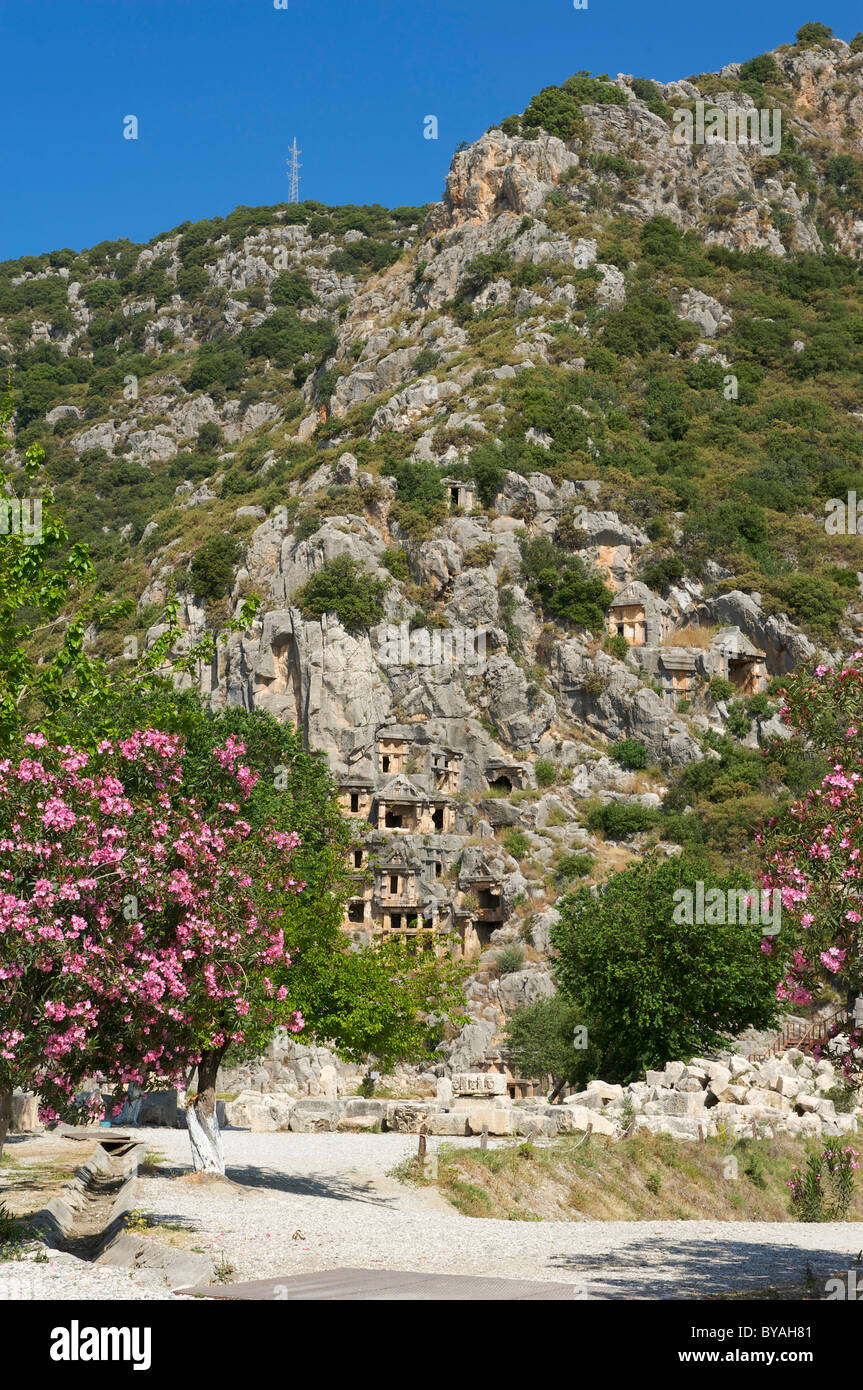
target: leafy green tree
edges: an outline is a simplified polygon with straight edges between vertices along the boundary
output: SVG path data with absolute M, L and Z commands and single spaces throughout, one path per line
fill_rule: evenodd
M 761 54 L 743 63 L 739 75 L 742 83 L 754 78 L 759 83 L 781 80 L 782 73 L 771 54 Z
M 319 619 L 329 612 L 335 614 L 347 631 L 353 633 L 368 629 L 383 620 L 384 610 L 381 601 L 386 590 L 386 583 L 364 575 L 355 561 L 347 556 L 339 556 L 324 564 L 294 596 L 294 601 L 306 619 Z
M 698 336 L 698 331 L 694 325 L 677 318 L 667 300 L 648 291 L 635 292 L 625 306 L 609 316 L 602 334 L 602 346 L 618 356 L 629 357 L 648 354 L 658 349 L 673 352 L 684 343 Z
M 584 886 L 560 902 L 561 921 L 550 932 L 557 954 L 554 968 L 561 993 L 584 1012 L 591 1041 L 599 1048 L 601 1074 L 611 1080 L 629 1080 L 643 1069 L 716 1048 L 748 1027 L 770 1028 L 776 1017 L 775 993 L 782 966 L 762 950 L 761 930 L 750 923 L 679 921 L 677 890 L 688 890 L 694 903 L 700 881 L 704 893 L 748 888 L 745 876 L 736 873 L 720 878 L 701 860 L 683 855 L 663 860 L 651 857 L 610 877 L 596 895 Z
M 834 36 L 831 28 L 820 22 L 810 22 L 803 25 L 797 32 L 795 37 L 797 45 L 804 46 L 823 46 Z
M 204 390 L 211 391 L 215 388 L 230 389 L 240 384 L 246 371 L 246 364 L 239 347 L 234 343 L 221 348 L 214 343 L 203 343 L 195 354 L 186 384 L 188 391 Z
M 65 524 L 54 508 L 51 490 L 42 485 L 36 498 L 20 498 L 9 472 L 0 465 L 0 487 L 6 523 L 0 536 L 0 747 L 7 748 L 21 729 L 33 726 L 33 721 L 49 720 L 71 702 L 89 697 L 105 682 L 102 665 L 85 651 L 85 633 L 91 622 L 113 618 L 126 610 L 126 605 L 100 605 L 96 592 L 93 569 L 86 546 L 70 543 Z M 23 460 L 24 482 L 36 485 L 45 455 L 40 444 L 29 446 Z M 12 402 L 8 396 L 0 406 L 0 459 L 9 446 L 8 430 L 12 419 Z M 75 612 L 69 617 L 69 608 L 74 602 Z
M 199 427 L 197 438 L 197 448 L 199 453 L 204 454 L 213 453 L 223 445 L 223 436 L 220 428 L 214 421 L 207 421 Z
M 267 357 L 283 369 L 293 367 L 307 354 L 311 354 L 315 364 L 319 364 L 333 352 L 336 340 L 329 324 L 302 320 L 292 307 L 278 308 L 255 328 L 243 329 L 237 340 L 238 346 L 248 357 Z
M 605 626 L 605 614 L 613 596 L 598 573 L 590 573 L 581 558 L 556 546 L 547 536 L 541 535 L 532 538 L 518 537 L 522 560 L 522 573 L 528 595 L 540 603 L 544 616 L 561 619 L 594 632 L 600 632 Z
M 587 71 L 580 71 L 565 80 L 561 88 L 583 105 L 627 105 L 627 100 L 623 92 L 604 74 L 594 77 Z
M 180 268 L 177 273 L 177 288 L 181 296 L 188 301 L 199 299 L 209 289 L 209 279 L 203 267 L 195 265 L 187 265 Z
M 221 598 L 230 592 L 233 582 L 235 566 L 239 557 L 239 546 L 236 538 L 225 533 L 218 533 L 203 544 L 193 558 L 190 567 L 190 578 L 194 593 L 207 601 Z
M 478 499 L 484 508 L 491 508 L 504 481 L 505 465 L 499 456 L 499 451 L 494 444 L 483 444 L 474 449 L 471 453 L 468 469 L 474 480 Z
M 551 86 L 543 89 L 533 97 L 522 115 L 522 129 L 538 127 L 566 142 L 584 129 L 584 119 L 580 104 L 575 96 L 559 87 Z
M 446 494 L 440 471 L 433 463 L 423 460 L 414 462 L 407 460 L 387 465 L 381 470 L 384 475 L 393 477 L 397 485 L 397 496 L 399 503 L 422 508 L 426 506 L 445 502 Z
M 639 576 L 640 580 L 655 592 L 659 594 L 663 593 L 667 587 L 680 581 L 686 573 L 684 561 L 675 555 L 660 558 L 646 565 Z
M 278 306 L 287 306 L 292 307 L 309 305 L 315 302 L 316 298 L 304 275 L 296 272 L 284 271 L 277 276 L 272 285 L 271 290 L 272 302 Z
M 590 1031 L 579 1008 L 562 995 L 558 994 L 518 1009 L 508 1022 L 505 1034 L 505 1046 L 512 1071 L 521 1078 L 544 1081 L 551 1076 L 553 1084 L 549 1100 L 553 1101 L 567 1085 L 581 1089 L 597 1073 L 596 1067 L 600 1059 L 598 1049 L 590 1044 Z

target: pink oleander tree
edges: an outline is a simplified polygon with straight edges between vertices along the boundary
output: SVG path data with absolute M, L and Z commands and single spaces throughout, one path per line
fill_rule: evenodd
M 231 736 L 213 752 L 212 780 L 221 799 L 209 798 L 206 816 L 184 786 L 182 737 L 148 729 L 118 741 L 102 740 L 93 753 L 52 745 L 40 733 L 28 735 L 19 754 L 0 760 L 0 1134 L 0 1150 L 8 1127 L 12 1090 L 17 1084 L 40 1093 L 45 1119 L 75 1115 L 77 1090 L 86 1076 L 99 1076 L 118 1094 L 127 1083 L 174 1082 L 194 1066 L 198 1071 L 198 1096 L 187 1112 L 195 1167 L 224 1172 L 215 1101 L 216 1073 L 229 1045 L 265 1045 L 277 1025 L 299 1033 L 305 1021 L 289 1004 L 283 977 L 291 961 L 285 945 L 284 913 L 292 898 L 305 887 L 290 872 L 298 835 L 276 830 L 252 831 L 241 810 L 258 776 L 242 760 L 244 744 Z
M 758 838 L 762 848 L 764 887 L 781 891 L 782 925 L 778 937 L 763 943 L 762 949 L 782 952 L 786 972 L 776 991 L 778 998 L 806 1006 L 828 986 L 851 999 L 863 993 L 863 957 L 860 931 L 863 909 L 863 651 L 857 651 L 836 669 L 823 663 L 788 678 L 781 715 L 800 741 L 824 763 L 823 775 L 781 815 L 771 821 Z M 863 1066 L 863 1039 L 859 1025 L 849 1019 L 834 1026 L 831 1049 L 840 1058 L 847 1080 L 859 1082 Z

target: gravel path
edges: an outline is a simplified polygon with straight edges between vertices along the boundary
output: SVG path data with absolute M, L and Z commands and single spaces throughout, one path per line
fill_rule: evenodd
M 574 1283 L 590 1298 L 695 1298 L 718 1292 L 803 1284 L 808 1264 L 818 1285 L 851 1267 L 863 1243 L 861 1224 L 679 1222 L 525 1222 L 464 1218 L 434 1190 L 404 1187 L 386 1174 L 400 1159 L 417 1152 L 415 1135 L 269 1134 L 229 1131 L 223 1134 L 230 1185 L 189 1183 L 180 1178 L 145 1177 L 140 1180 L 139 1206 L 168 1224 L 197 1233 L 182 1239 L 212 1251 L 235 1267 L 234 1280 L 283 1276 L 340 1267 L 387 1268 L 483 1275 Z M 144 1130 L 140 1136 L 168 1159 L 174 1171 L 190 1167 L 188 1138 L 183 1131 Z
M 176 1299 L 158 1276 L 94 1265 L 69 1254 L 51 1251 L 47 1263 L 36 1263 L 31 1260 L 0 1262 L 0 1300 L 30 1301 L 119 1300 L 128 1301 Z

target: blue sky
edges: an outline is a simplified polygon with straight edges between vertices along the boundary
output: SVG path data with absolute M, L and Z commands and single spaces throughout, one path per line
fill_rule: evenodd
M 0 259 L 121 237 L 143 241 L 184 221 L 226 213 L 239 204 L 273 204 L 287 199 L 286 154 L 295 134 L 304 153 L 300 196 L 331 203 L 421 204 L 439 198 L 454 147 L 476 138 L 496 120 L 524 108 L 533 93 L 579 69 L 629 73 L 666 80 L 720 67 L 790 41 L 800 24 L 818 18 L 847 40 L 863 26 L 859 0 L 725 0 L 711 5 L 671 0 L 589 0 L 585 11 L 568 0 L 292 0 L 278 10 L 272 0 L 0 0 L 0 122 L 4 136 L 0 158 Z M 423 119 L 433 113 L 439 120 L 439 140 L 423 139 Z M 123 139 L 123 119 L 138 116 L 139 139 Z

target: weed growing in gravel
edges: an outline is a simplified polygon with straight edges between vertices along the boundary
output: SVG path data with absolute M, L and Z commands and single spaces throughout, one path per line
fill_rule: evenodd
M 215 1282 L 225 1284 L 231 1283 L 236 1272 L 235 1268 L 227 1259 L 223 1252 L 219 1261 L 214 1267 L 213 1277 Z
M 13 1215 L 4 1202 L 0 1202 L 0 1262 L 27 1260 L 37 1263 L 48 1263 L 47 1256 L 44 1251 L 37 1247 L 31 1235 L 27 1233 L 25 1224 Z
M 162 1167 L 167 1161 L 164 1155 L 158 1150 L 148 1149 L 145 1153 L 138 1166 L 139 1175 L 150 1176 L 157 1175 Z
M 129 1212 L 125 1222 L 125 1230 L 137 1234 L 142 1234 L 159 1224 L 158 1219 L 148 1214 L 142 1210 L 138 1209 Z

